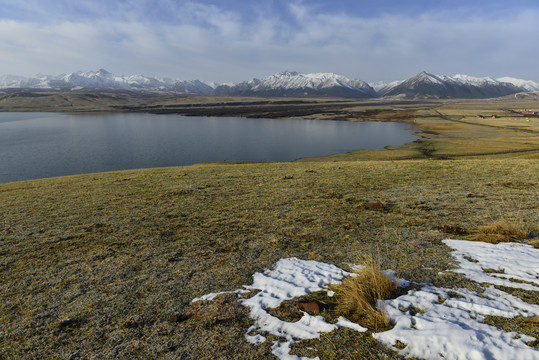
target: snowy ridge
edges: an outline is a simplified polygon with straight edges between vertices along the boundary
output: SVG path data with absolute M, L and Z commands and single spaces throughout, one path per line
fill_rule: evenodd
M 333 96 L 355 98 L 369 98 L 376 97 L 376 91 L 364 81 L 357 79 L 350 79 L 344 76 L 331 73 L 315 73 L 303 74 L 295 72 L 287 71 L 275 74 L 262 79 L 255 79 L 230 86 L 221 86 L 216 89 L 217 95 L 248 95 L 271 96 L 302 96 L 306 95 L 319 96 Z
M 344 76 L 331 73 L 318 73 L 302 74 L 295 72 L 286 72 L 275 74 L 265 78 L 253 85 L 253 90 L 268 88 L 275 89 L 295 89 L 299 88 L 306 89 L 321 89 L 339 86 L 351 89 L 364 90 L 370 90 L 370 86 L 366 83 L 357 79 L 349 79 Z
M 489 77 L 475 77 L 467 75 L 459 74 L 451 76 L 440 76 L 446 81 L 453 81 L 461 84 L 462 85 L 485 86 L 483 85 L 489 84 L 496 85 L 500 83 L 500 82 L 493 79 Z
M 235 84 L 221 84 L 196 80 L 186 80 L 152 77 L 141 75 L 115 75 L 103 69 L 96 71 L 81 71 L 53 76 L 39 74 L 29 78 L 20 76 L 6 75 L 0 76 L 0 89 L 21 89 L 82 90 L 118 89 L 134 91 L 168 92 L 189 94 L 247 96 L 324 96 L 362 99 L 380 97 L 416 99 L 429 98 L 484 98 L 504 96 L 522 92 L 539 91 L 539 84 L 533 81 L 506 77 L 495 79 L 488 77 L 476 77 L 460 74 L 451 76 L 430 74 L 424 71 L 405 80 L 389 82 L 374 82 L 369 84 L 359 79 L 352 79 L 333 73 L 302 73 L 286 71 L 268 76 L 261 79 L 254 79 Z
M 379 91 L 379 95 L 387 97 L 414 99 L 420 99 L 431 98 L 435 99 L 448 98 L 488 98 L 499 97 L 527 91 L 527 89 L 513 83 L 519 83 L 516 79 L 512 82 L 505 82 L 493 79 L 489 77 L 475 77 L 459 74 L 451 76 L 441 75 L 433 75 L 424 71 L 392 87 L 383 88 Z
M 394 87 L 401 84 L 405 80 L 398 80 L 391 82 L 386 82 L 382 81 L 367 83 L 379 94 L 381 94 Z
M 420 82 L 426 82 L 434 84 L 438 84 L 443 85 L 445 81 L 441 78 L 444 76 L 439 76 L 431 74 L 424 72 L 420 72 L 414 79 L 415 81 Z
M 63 74 L 55 76 L 39 74 L 33 77 L 27 78 L 19 76 L 4 75 L 0 77 L 0 88 L 29 88 L 42 89 L 65 90 L 98 89 L 120 89 L 138 91 L 170 91 L 183 93 L 200 94 L 208 94 L 212 92 L 215 85 L 197 80 L 186 81 L 163 78 L 148 77 L 143 75 L 117 76 L 103 69 L 96 71 L 83 71 L 67 74 Z
M 535 82 L 531 80 L 524 80 L 511 77 L 502 77 L 497 79 L 497 81 L 501 82 L 510 83 L 521 88 L 523 88 L 531 92 L 539 91 L 539 83 Z

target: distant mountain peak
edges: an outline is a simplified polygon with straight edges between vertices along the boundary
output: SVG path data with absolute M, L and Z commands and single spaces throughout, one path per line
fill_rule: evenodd
M 224 86 L 216 88 L 216 94 L 221 95 L 265 96 L 292 96 L 296 97 L 311 96 L 316 96 L 356 98 L 371 98 L 377 96 L 373 88 L 363 81 L 358 79 L 349 79 L 344 76 L 331 73 L 310 73 L 306 74 L 288 71 L 284 71 L 266 77 L 262 79 L 256 79 L 231 86 Z
M 394 86 L 384 88 L 382 95 L 387 97 L 406 98 L 485 98 L 498 97 L 512 94 L 527 90 L 513 83 L 497 81 L 489 77 L 475 77 L 459 74 L 453 76 L 439 75 L 434 75 L 423 71 Z
M 0 76 L 0 89 L 26 89 L 81 90 L 122 89 L 122 90 L 188 94 L 293 97 L 332 97 L 355 98 L 391 97 L 397 99 L 480 98 L 497 97 L 522 92 L 539 91 L 539 84 L 533 81 L 507 77 L 495 79 L 488 77 L 477 77 L 461 74 L 450 76 L 433 74 L 423 71 L 407 79 L 389 83 L 379 82 L 368 84 L 358 79 L 352 79 L 331 72 L 303 73 L 292 71 L 284 71 L 259 79 L 254 79 L 236 84 L 222 85 L 195 80 L 185 80 L 151 77 L 140 75 L 118 76 L 102 68 L 96 71 L 81 71 L 53 76 L 40 74 L 33 77 L 27 77 L 7 75 Z
M 423 71 L 405 81 L 411 81 L 409 82 L 415 81 L 419 81 L 428 82 L 436 84 L 441 84 L 444 82 L 443 81 L 439 76 L 428 73 L 426 71 Z
M 286 70 L 279 73 L 272 75 L 273 76 L 286 76 L 290 77 L 299 75 L 299 73 L 295 71 L 290 71 Z
M 532 92 L 539 91 L 539 83 L 535 82 L 531 80 L 524 80 L 511 77 L 502 77 L 495 80 L 505 83 L 510 83 L 518 87 L 524 88 L 528 91 Z
M 106 89 L 121 89 L 134 91 L 169 92 L 192 94 L 210 94 L 214 87 L 197 80 L 191 81 L 163 79 L 159 79 L 142 75 L 118 76 L 102 68 L 96 71 L 80 71 L 73 73 L 56 76 L 41 75 L 31 78 L 25 78 L 21 77 L 17 78 L 0 77 L 0 88 L 45 88 L 61 90 Z
M 113 74 L 108 71 L 102 68 L 100 69 L 96 72 L 96 75 L 101 76 L 108 76 Z

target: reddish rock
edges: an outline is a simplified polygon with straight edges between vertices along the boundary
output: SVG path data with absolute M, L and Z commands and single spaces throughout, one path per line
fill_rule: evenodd
M 320 305 L 316 302 L 312 301 L 314 302 L 298 302 L 296 303 L 297 307 L 305 311 L 310 313 L 319 314 L 320 312 Z
M 363 203 L 362 206 L 367 209 L 381 209 L 383 208 L 383 204 L 380 202 L 375 202 L 371 203 Z

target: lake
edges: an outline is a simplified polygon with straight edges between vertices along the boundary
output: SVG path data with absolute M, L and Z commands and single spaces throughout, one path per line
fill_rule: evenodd
M 407 124 L 382 122 L 356 122 L 286 119 L 254 119 L 223 117 L 188 117 L 176 115 L 160 115 L 133 113 L 78 115 L 50 113 L 0 113 L 0 182 L 5 182 L 86 173 L 142 168 L 176 166 L 215 161 L 289 161 L 304 157 L 313 157 L 345 152 L 358 149 L 382 149 L 388 145 L 399 145 L 418 139 Z

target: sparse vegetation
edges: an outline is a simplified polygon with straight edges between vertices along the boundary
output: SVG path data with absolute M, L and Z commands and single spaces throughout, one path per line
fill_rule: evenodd
M 496 244 L 502 242 L 509 242 L 527 239 L 529 234 L 528 228 L 512 224 L 506 221 L 501 220 L 489 224 L 480 226 L 476 229 L 475 229 L 470 237 L 470 240 L 486 242 Z
M 534 337 L 536 339 L 528 343 L 528 346 L 534 347 L 539 349 L 539 316 L 527 317 L 520 316 L 510 319 L 502 317 L 492 316 L 486 316 L 484 323 L 491 325 L 504 330 L 508 332 L 516 332 Z
M 221 296 L 215 303 L 192 305 L 190 299 L 207 293 L 236 289 L 251 282 L 252 274 L 270 266 L 280 258 L 293 256 L 332 263 L 342 268 L 360 262 L 357 255 L 376 254 L 377 268 L 394 269 L 396 258 L 400 277 L 451 289 L 468 288 L 476 290 L 480 285 L 448 270 L 455 264 L 441 240 L 448 237 L 469 238 L 478 225 L 505 219 L 525 225 L 527 242 L 537 246 L 539 207 L 539 157 L 533 149 L 539 148 L 538 122 L 528 122 L 517 130 L 506 100 L 502 101 L 409 103 L 406 111 L 392 111 L 394 104 L 364 104 L 333 112 L 307 116 L 323 119 L 367 120 L 371 119 L 405 121 L 415 125 L 429 142 L 428 155 L 421 148 L 425 143 L 413 143 L 387 151 L 360 151 L 291 163 L 209 164 L 178 168 L 136 170 L 0 184 L 0 297 L 0 358 L 68 358 L 75 357 L 212 359 L 217 351 L 221 357 L 238 359 L 271 358 L 271 338 L 258 347 L 246 342 L 244 334 L 251 321 L 231 296 Z M 293 345 L 293 354 L 326 358 L 399 358 L 396 352 L 381 347 L 369 334 L 341 328 L 318 339 Z M 519 290 L 512 294 L 533 302 L 538 294 Z M 365 203 L 384 204 L 380 209 L 365 209 Z M 476 116 L 483 113 L 499 115 L 493 120 Z M 533 330 L 534 322 L 522 322 L 522 327 Z M 283 308 L 282 317 L 296 315 Z M 179 99 L 167 99 L 166 104 L 178 103 Z M 458 292 L 448 292 L 449 297 L 459 297 Z M 507 202 L 500 206 L 500 193 Z M 356 161 L 410 159 L 399 161 Z M 507 319 L 509 325 L 521 322 Z M 317 297 L 306 300 L 328 301 Z M 148 103 L 157 106 L 155 98 Z
M 56 354 L 101 354 L 105 357 L 127 358 L 174 355 L 210 359 L 213 350 L 227 344 L 221 351 L 224 357 L 246 358 L 254 353 L 271 354 L 269 347 L 254 347 L 245 340 L 246 321 L 214 321 L 202 315 L 182 321 L 169 321 L 175 315 L 187 315 L 191 299 L 207 293 L 235 289 L 250 283 L 252 274 L 270 266 L 282 257 L 312 258 L 346 268 L 348 264 L 361 262 L 357 255 L 373 253 L 383 269 L 391 269 L 399 258 L 399 275 L 407 279 L 456 289 L 468 286 L 459 274 L 438 275 L 451 267 L 453 261 L 440 241 L 451 234 L 440 232 L 443 224 L 456 224 L 469 231 L 478 223 L 491 216 L 499 206 L 499 193 L 522 203 L 520 214 L 535 232 L 539 213 L 537 193 L 533 187 L 507 188 L 504 183 L 537 178 L 539 163 L 533 160 L 439 161 L 420 160 L 395 162 L 294 163 L 206 165 L 97 174 L 0 184 L 0 270 L 2 276 L 0 314 L 1 329 L 0 346 L 3 357 L 50 357 Z M 363 208 L 364 202 L 391 204 L 387 211 L 375 211 Z M 519 209 L 507 208 L 506 215 L 513 219 Z M 66 319 L 77 320 L 70 326 L 60 327 L 60 322 Z M 482 193 L 484 198 L 468 198 L 470 192 Z M 35 346 L 44 338 L 47 346 Z

